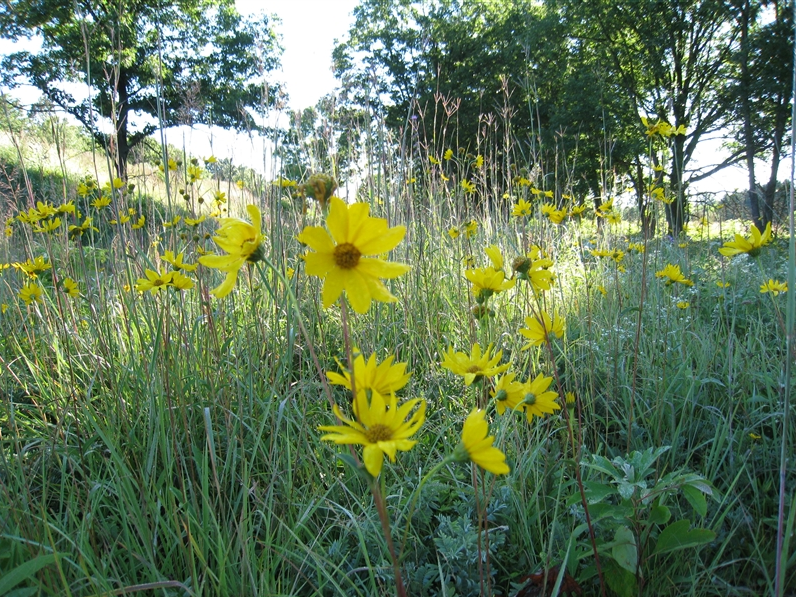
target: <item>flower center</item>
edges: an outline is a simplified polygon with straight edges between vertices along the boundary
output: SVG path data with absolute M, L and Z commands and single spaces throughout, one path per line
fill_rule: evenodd
M 392 439 L 392 431 L 388 426 L 381 424 L 376 424 L 368 429 L 365 433 L 365 436 L 368 442 L 372 444 L 381 441 L 387 441 Z
M 481 370 L 480 366 L 476 364 L 472 364 L 467 370 L 468 373 L 479 373 Z
M 160 286 L 164 285 L 165 282 L 162 279 L 158 279 L 153 282 L 153 286 Z
M 334 259 L 337 266 L 343 269 L 352 269 L 356 267 L 362 254 L 357 247 L 350 243 L 343 243 L 336 246 L 334 250 Z

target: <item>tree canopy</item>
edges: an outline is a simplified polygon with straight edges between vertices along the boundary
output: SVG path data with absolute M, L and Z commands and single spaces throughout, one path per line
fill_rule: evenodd
M 474 152 L 483 140 L 486 121 L 495 124 L 497 138 L 506 138 L 502 151 L 520 152 L 546 175 L 565 181 L 569 191 L 592 193 L 598 203 L 614 187 L 634 186 L 642 222 L 649 226 L 649 207 L 654 197 L 664 197 L 668 226 L 673 235 L 681 232 L 688 217 L 688 185 L 742 160 L 747 147 L 754 156 L 767 151 L 777 163 L 789 117 L 790 63 L 791 46 L 786 35 L 792 3 L 757 0 L 596 0 L 585 3 L 579 0 L 362 0 L 355 11 L 356 21 L 348 37 L 334 49 L 335 68 L 350 101 L 369 108 L 399 133 L 418 121 L 430 147 L 446 137 L 449 118 L 454 114 L 457 139 L 445 141 Z M 692 166 L 697 147 L 705 138 L 732 131 L 743 118 L 746 105 L 748 135 L 737 134 L 728 158 L 704 168 Z M 747 75 L 739 68 L 742 42 L 738 10 L 743 3 L 753 16 L 746 41 Z M 662 138 L 651 134 L 657 121 L 667 123 L 673 133 Z M 769 4 L 776 19 L 766 23 L 761 16 Z M 442 112 L 444 117 L 429 117 L 432 107 Z
M 266 75 L 278 66 L 281 49 L 268 17 L 244 18 L 236 11 L 234 0 L 179 0 L 171 2 L 146 1 L 77 0 L 73 2 L 10 0 L 0 7 L 0 29 L 5 39 L 40 38 L 40 50 L 10 53 L 2 62 L 2 83 L 10 87 L 28 83 L 39 89 L 47 99 L 76 118 L 111 155 L 119 173 L 124 179 L 129 151 L 158 128 L 182 124 L 204 123 L 241 130 L 258 127 L 257 113 L 273 104 L 277 90 L 268 85 Z

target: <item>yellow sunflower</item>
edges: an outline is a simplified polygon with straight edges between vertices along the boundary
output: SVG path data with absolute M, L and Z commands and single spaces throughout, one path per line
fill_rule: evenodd
M 220 219 L 220 226 L 213 239 L 222 250 L 226 251 L 227 255 L 205 255 L 199 258 L 198 262 L 207 267 L 218 269 L 226 273 L 225 280 L 210 292 L 217 298 L 223 298 L 231 292 L 235 285 L 238 273 L 245 263 L 254 263 L 263 259 L 263 249 L 262 244 L 265 238 L 261 231 L 261 214 L 259 208 L 254 205 L 247 205 L 247 211 L 252 223 L 236 218 L 229 217 Z
M 505 454 L 499 449 L 493 446 L 494 436 L 488 436 L 488 425 L 485 419 L 485 410 L 475 409 L 468 415 L 463 426 L 461 442 L 454 452 L 454 459 L 461 462 L 471 461 L 485 470 L 497 475 L 510 473 L 510 469 L 505 460 Z
M 409 400 L 398 406 L 394 393 L 385 398 L 374 390 L 369 403 L 365 392 L 359 392 L 354 399 L 354 412 L 357 420 L 350 420 L 343 416 L 337 405 L 334 406 L 334 414 L 346 425 L 319 426 L 318 430 L 329 432 L 320 438 L 338 444 L 364 445 L 363 459 L 366 469 L 374 478 L 380 474 L 385 453 L 394 463 L 396 451 L 409 451 L 418 441 L 409 439 L 420 427 L 425 419 L 426 402 L 421 399 Z
M 388 227 L 386 219 L 370 217 L 368 203 L 348 205 L 340 198 L 332 197 L 330 210 L 326 221 L 329 232 L 318 226 L 307 226 L 297 238 L 313 251 L 303 255 L 307 274 L 325 278 L 322 294 L 323 307 L 328 308 L 336 301 L 344 290 L 353 309 L 359 313 L 367 312 L 373 299 L 383 302 L 394 302 L 398 299 L 391 294 L 380 278 L 391 279 L 402 275 L 410 269 L 408 265 L 384 261 L 376 256 L 389 252 L 397 246 L 405 236 L 406 230 L 404 226 Z
M 498 365 L 502 355 L 502 350 L 495 353 L 494 358 L 490 356 L 492 345 L 488 345 L 486 350 L 482 355 L 480 345 L 475 342 L 469 355 L 463 352 L 454 352 L 453 347 L 448 348 L 441 366 L 456 374 L 464 377 L 466 385 L 470 385 L 474 382 L 484 377 L 492 377 L 509 369 L 509 364 Z

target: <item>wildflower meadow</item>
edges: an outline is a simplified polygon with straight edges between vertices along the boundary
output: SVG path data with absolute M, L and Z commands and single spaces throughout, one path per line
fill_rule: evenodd
M 375 120 L 355 176 L 330 166 L 291 176 L 279 162 L 265 173 L 157 140 L 120 168 L 101 146 L 56 115 L 35 135 L 29 121 L 13 127 L 7 114 L 2 146 L 0 282 L 0 596 L 308 596 L 736 596 L 796 594 L 793 378 L 794 247 L 787 217 L 756 228 L 746 211 L 718 198 L 691 201 L 680 233 L 668 227 L 666 214 L 685 192 L 662 178 L 689 128 L 651 115 L 637 121 L 637 140 L 643 145 L 644 213 L 619 179 L 609 179 L 597 200 L 515 138 L 484 137 L 478 146 L 459 146 L 452 117 L 444 135 L 405 142 Z

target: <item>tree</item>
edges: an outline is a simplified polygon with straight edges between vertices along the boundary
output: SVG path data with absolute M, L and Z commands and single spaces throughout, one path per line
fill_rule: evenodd
M 761 231 L 772 221 L 774 213 L 774 198 L 777 186 L 777 176 L 791 117 L 790 99 L 792 86 L 793 26 L 793 2 L 749 0 L 734 0 L 733 5 L 740 41 L 733 59 L 736 69 L 735 84 L 730 87 L 730 103 L 739 126 L 734 127 L 738 144 L 744 153 L 749 179 L 748 200 L 753 221 Z M 767 152 L 769 157 L 770 175 L 766 185 L 760 190 L 755 173 L 755 158 L 764 157 Z
M 558 0 L 562 15 L 577 42 L 591 47 L 596 54 L 602 56 L 607 78 L 616 86 L 616 93 L 624 94 L 633 104 L 639 135 L 644 132 L 639 121 L 642 115 L 665 121 L 677 129 L 682 125 L 687 133 L 672 135 L 669 177 L 675 200 L 666 206 L 666 215 L 670 230 L 675 235 L 681 232 L 685 223 L 687 207 L 686 189 L 690 181 L 700 180 L 739 160 L 740 153 L 736 152 L 725 161 L 701 172 L 688 172 L 688 166 L 701 139 L 727 125 L 728 112 L 722 88 L 729 77 L 729 57 L 735 33 L 730 26 L 731 14 L 727 3 L 721 0 L 591 0 L 587 3 L 576 0 Z
M 265 75 L 278 66 L 280 50 L 268 17 L 244 18 L 235 9 L 234 0 L 175 0 L 167 3 L 154 0 L 73 0 L 67 3 L 56 0 L 7 0 L 0 9 L 0 30 L 5 39 L 41 38 L 40 51 L 11 53 L 2 62 L 2 83 L 11 87 L 29 83 L 39 89 L 48 100 L 76 118 L 111 155 L 119 175 L 125 180 L 129 151 L 161 126 L 201 123 L 242 130 L 259 127 L 256 113 L 272 105 L 276 96 L 266 83 Z M 71 83 L 84 84 L 88 97 L 80 98 Z

